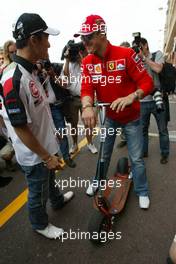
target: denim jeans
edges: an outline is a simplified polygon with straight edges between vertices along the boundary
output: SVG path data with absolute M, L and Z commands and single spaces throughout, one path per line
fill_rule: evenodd
M 105 124 L 106 130 L 107 132 L 109 128 L 113 128 L 115 132 L 117 128 L 122 127 L 127 141 L 127 145 L 131 164 L 131 168 L 133 176 L 134 189 L 137 195 L 140 196 L 148 196 L 148 186 L 146 174 L 146 170 L 144 162 L 142 156 L 142 129 L 141 125 L 140 120 L 136 120 L 125 125 L 119 124 L 117 121 L 107 118 Z M 109 165 L 111 157 L 113 150 L 114 144 L 116 137 L 116 133 L 112 134 L 108 133 L 107 134 L 104 145 L 104 162 L 105 160 L 104 168 L 105 172 L 104 170 L 105 175 L 107 175 Z
M 169 155 L 169 144 L 170 146 L 168 130 L 167 125 L 167 118 L 166 113 L 165 111 L 158 113 L 156 107 L 156 105 L 154 101 L 149 101 L 151 102 L 141 102 L 141 120 L 143 128 L 143 141 L 144 139 L 143 146 L 143 153 L 148 153 L 148 149 L 149 141 L 148 131 L 150 123 L 150 118 L 151 114 L 153 114 L 156 120 L 156 121 L 158 128 L 159 134 L 160 148 L 161 156 L 165 156 L 168 157 Z
M 56 129 L 60 131 L 61 133 L 65 126 L 65 122 L 64 117 L 62 111 L 62 109 L 58 106 L 54 105 L 50 105 L 50 107 L 53 119 Z M 66 135 L 63 135 L 62 139 L 60 139 L 60 149 L 64 160 L 69 158 L 70 157 L 69 152 L 69 146 L 68 139 Z
M 63 194 L 61 194 L 58 188 L 59 187 L 55 187 L 55 176 L 54 171 L 48 170 L 46 166 L 43 165 L 43 163 L 42 163 L 32 166 L 21 166 L 22 170 L 25 175 L 27 182 L 29 192 L 28 195 L 28 204 L 29 219 L 31 223 L 33 229 L 44 229 L 48 224 L 48 216 L 46 210 L 46 204 L 49 197 L 51 204 L 51 206 L 55 209 L 61 208 L 64 203 L 64 199 Z

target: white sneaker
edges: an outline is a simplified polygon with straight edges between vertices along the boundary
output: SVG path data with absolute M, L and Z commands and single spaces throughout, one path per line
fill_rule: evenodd
M 150 205 L 150 201 L 148 196 L 139 196 L 139 207 L 142 209 L 148 209 Z
M 55 226 L 49 223 L 47 227 L 45 229 L 41 230 L 34 230 L 38 233 L 46 237 L 47 238 L 52 239 L 56 239 L 63 235 L 64 231 L 62 228 L 55 227 Z
M 133 175 L 131 170 L 128 177 L 128 179 L 133 179 Z
M 98 151 L 94 144 L 87 144 L 88 149 L 89 149 L 92 154 L 96 154 Z
M 69 191 L 65 193 L 64 196 L 64 203 L 66 203 L 70 201 L 74 196 L 74 193 L 71 191 Z
M 71 148 L 70 149 L 69 153 L 72 154 L 73 154 L 78 151 L 78 145 L 77 144 L 73 144 Z
M 92 184 L 90 184 L 86 191 L 86 194 L 89 196 L 93 196 L 96 191 L 98 188 L 98 187 L 93 186 L 93 182 Z

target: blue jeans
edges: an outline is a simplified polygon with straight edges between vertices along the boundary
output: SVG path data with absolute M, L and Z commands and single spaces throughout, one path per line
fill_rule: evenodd
M 154 101 L 149 101 L 151 102 L 141 102 L 141 120 L 143 128 L 143 141 L 144 139 L 143 146 L 143 153 L 148 153 L 148 149 L 149 139 L 148 133 L 150 122 L 150 118 L 151 114 L 153 114 L 156 120 L 156 121 L 158 128 L 159 134 L 160 148 L 161 156 L 169 157 L 169 150 L 170 146 L 168 130 L 167 125 L 167 118 L 166 113 L 165 111 L 158 113 L 156 109 L 156 105 Z
M 63 194 L 61 194 L 58 188 L 59 187 L 55 187 L 55 176 L 54 171 L 48 170 L 46 166 L 43 165 L 43 163 L 42 163 L 32 166 L 21 166 L 22 170 L 25 175 L 29 192 L 28 195 L 28 205 L 29 219 L 31 223 L 33 229 L 44 229 L 48 224 L 48 216 L 46 210 L 46 204 L 49 197 L 51 204 L 54 210 L 62 207 L 64 203 L 64 199 Z
M 50 107 L 53 119 L 55 126 L 58 131 L 62 132 L 62 130 L 66 127 L 65 124 L 64 115 L 63 117 L 62 109 L 58 106 L 54 105 L 50 105 Z M 69 158 L 70 157 L 69 152 L 69 146 L 68 139 L 66 135 L 64 135 L 60 140 L 60 149 L 64 160 Z
M 113 128 L 115 132 L 117 128 L 122 127 L 126 138 L 129 155 L 129 156 L 131 163 L 131 168 L 133 176 L 134 188 L 135 191 L 138 196 L 148 196 L 148 185 L 147 181 L 145 164 L 144 163 L 142 153 L 142 129 L 141 125 L 140 120 L 137 120 L 129 123 L 125 125 L 119 124 L 117 121 L 107 118 L 105 124 L 106 130 L 107 132 L 109 128 Z M 116 133 L 112 134 L 108 133 L 107 134 L 104 145 L 104 158 L 105 162 L 104 171 L 105 175 L 107 175 L 107 173 L 111 157 L 113 150 L 114 144 L 116 137 Z

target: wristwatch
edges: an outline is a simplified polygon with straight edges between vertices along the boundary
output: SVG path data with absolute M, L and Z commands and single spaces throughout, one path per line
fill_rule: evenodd
M 135 100 L 139 100 L 140 99 L 138 93 L 135 91 L 133 94 L 135 98 Z

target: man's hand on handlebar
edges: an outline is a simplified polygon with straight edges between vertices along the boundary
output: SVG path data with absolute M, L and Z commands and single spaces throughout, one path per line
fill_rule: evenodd
M 118 113 L 121 111 L 123 111 L 125 107 L 129 106 L 130 105 L 134 102 L 135 98 L 135 95 L 133 94 L 131 94 L 125 97 L 119 98 L 112 102 L 112 105 L 111 103 L 110 108 Z

